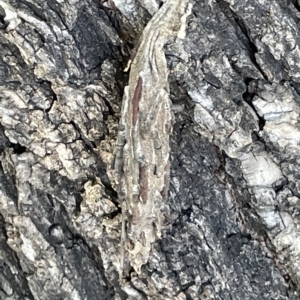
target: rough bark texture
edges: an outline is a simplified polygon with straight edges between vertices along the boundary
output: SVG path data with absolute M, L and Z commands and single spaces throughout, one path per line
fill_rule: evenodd
M 0 299 L 225 299 L 300 299 L 300 285 L 300 55 L 300 3 L 295 0 L 189 0 L 180 17 L 181 25 L 168 23 L 171 19 L 167 9 L 165 19 L 159 14 L 168 6 L 177 5 L 180 1 L 168 0 L 164 3 L 157 0 L 46 0 L 0 0 Z M 142 211 L 145 198 L 151 210 L 147 216 L 148 207 L 131 226 L 122 201 L 124 196 L 118 186 L 120 175 L 129 187 L 132 174 L 138 180 L 134 189 L 139 197 L 128 204 Z M 121 146 L 128 145 L 135 151 L 142 145 L 153 157 L 143 159 L 118 151 L 118 135 L 127 137 Z M 143 240 L 147 247 L 138 263 L 134 263 L 135 246 L 121 241 L 123 236 Z M 169 128 L 169 99 L 173 100 L 173 131 L 163 139 L 162 130 Z M 120 282 L 120 263 L 123 258 L 126 266 L 126 278 Z M 164 23 L 171 31 L 180 33 L 160 36 Z M 122 162 L 115 177 L 112 170 L 117 159 Z M 124 107 L 129 100 L 134 106 L 128 116 Z M 148 133 L 135 136 L 131 145 L 132 129 Z M 160 41 L 144 49 L 147 38 Z M 150 224 L 160 232 L 146 234 Z M 133 61 L 129 76 L 125 71 L 128 61 Z M 171 165 L 169 180 L 167 166 L 168 157 Z M 157 202 L 155 190 L 163 193 Z M 162 22 L 154 23 L 157 16 L 162 17 Z M 125 166 L 131 160 L 133 169 Z M 161 218 L 163 224 L 154 224 Z M 140 232 L 138 237 L 131 231 Z

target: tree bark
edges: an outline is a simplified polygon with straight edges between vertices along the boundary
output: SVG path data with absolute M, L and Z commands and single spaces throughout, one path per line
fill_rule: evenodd
M 183 9 L 179 0 L 94 0 L 0 0 L 0 279 L 0 299 L 156 299 L 300 299 L 300 186 L 299 182 L 300 162 L 300 33 L 300 3 L 292 0 L 189 0 L 181 14 L 178 9 L 171 11 L 173 4 Z M 137 141 L 144 139 L 149 142 L 139 153 L 151 153 L 155 165 L 151 174 L 149 162 L 143 164 L 128 151 L 115 153 L 124 130 L 124 145 L 136 147 L 135 141 L 130 144 L 134 127 L 141 131 Z M 134 189 L 129 189 L 135 170 L 139 194 L 133 203 Z M 136 220 L 127 214 L 131 207 L 138 207 Z M 114 162 L 120 157 L 122 162 L 115 178 Z M 143 235 L 152 224 L 156 235 Z M 125 110 L 126 102 L 134 106 L 132 112 Z M 173 115 L 172 127 L 168 120 L 170 108 Z M 135 251 L 137 243 L 144 244 L 148 246 Z M 152 197 L 157 191 L 161 203 Z M 127 184 L 120 188 L 118 178 Z M 124 188 L 129 194 L 122 199 Z M 137 238 L 132 232 L 133 228 L 139 233 Z M 160 135 L 167 128 L 168 136 Z M 155 97 L 162 92 L 163 98 Z

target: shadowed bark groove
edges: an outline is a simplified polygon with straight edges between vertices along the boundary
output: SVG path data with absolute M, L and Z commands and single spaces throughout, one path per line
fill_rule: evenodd
M 173 299 L 182 300 L 201 299 L 299 299 L 300 287 L 300 165 L 300 68 L 299 1 L 285 0 L 214 0 L 148 0 L 70 0 L 66 1 L 50 0 L 0 0 L 0 299 Z

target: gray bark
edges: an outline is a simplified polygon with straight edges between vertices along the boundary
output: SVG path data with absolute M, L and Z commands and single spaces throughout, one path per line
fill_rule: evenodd
M 166 34 L 164 50 L 169 74 L 168 83 L 160 82 L 161 71 L 155 73 L 155 59 L 145 50 L 138 52 L 144 32 L 153 37 L 155 31 L 144 31 L 147 24 L 158 24 L 157 33 L 164 23 L 151 21 L 164 6 L 178 1 L 118 0 L 114 1 L 90 0 L 0 0 L 0 299 L 244 299 L 300 299 L 300 209 L 300 132 L 299 128 L 300 106 L 300 2 L 289 0 L 189 0 L 191 12 L 171 29 L 185 34 Z M 135 89 L 134 73 L 123 72 L 134 53 L 139 53 L 131 68 L 136 72 L 142 68 L 136 61 L 149 60 L 149 75 L 143 78 L 143 84 L 148 84 L 149 101 L 153 101 L 158 84 L 172 100 L 173 130 L 169 137 L 171 167 L 168 197 L 159 204 L 163 222 L 157 240 L 146 236 L 151 242 L 137 268 L 121 240 L 124 211 L 111 171 L 118 135 L 123 130 L 122 115 L 127 90 Z M 120 281 L 120 261 L 124 254 L 126 279 Z M 151 223 L 146 224 L 135 223 L 140 232 Z M 157 119 L 165 115 L 157 109 Z M 149 124 L 155 130 L 157 123 Z M 140 53 L 149 55 L 141 59 Z M 167 137 L 165 149 L 169 149 Z

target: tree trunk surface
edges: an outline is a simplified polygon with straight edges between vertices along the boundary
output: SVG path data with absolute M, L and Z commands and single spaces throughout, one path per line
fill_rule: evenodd
M 209 299 L 273 299 L 300 299 L 300 8 L 300 0 L 165 0 L 0 0 L 0 299 L 87 299 L 170 299 L 174 300 Z M 144 162 L 149 152 L 154 163 Z M 113 167 L 120 157 L 120 169 Z M 130 189 L 136 177 L 138 184 Z M 118 143 L 125 132 L 123 144 Z

